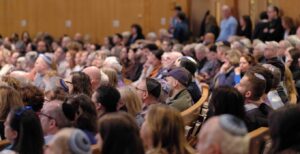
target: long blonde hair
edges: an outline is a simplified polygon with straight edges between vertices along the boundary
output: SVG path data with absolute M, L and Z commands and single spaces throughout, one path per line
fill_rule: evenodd
M 113 68 L 105 67 L 104 67 L 100 70 L 102 70 L 102 72 L 106 74 L 109 80 L 108 82 L 110 83 L 108 84 L 114 87 L 117 87 L 118 83 L 117 73 L 116 70 L 114 70 Z
M 292 94 L 291 93 L 298 95 L 297 92 L 293 78 L 293 76 L 291 71 L 286 65 L 285 68 L 285 76 L 284 83 L 287 89 L 288 94 Z M 290 101 L 291 99 L 291 95 L 288 95 L 289 99 Z
M 175 154 L 189 154 L 194 153 L 192 149 L 188 144 L 185 138 L 184 131 L 185 133 L 184 126 L 184 122 L 182 117 L 181 116 L 179 111 L 174 108 L 170 107 L 170 106 L 158 104 L 159 105 L 151 105 L 147 113 L 145 122 L 147 123 L 152 136 L 152 146 L 155 150 L 156 148 L 161 149 L 165 149 L 168 153 Z
M 129 86 L 125 86 L 121 88 L 120 87 L 119 91 L 121 95 L 121 101 L 124 102 L 128 113 L 134 117 L 140 112 L 141 112 L 142 108 L 142 102 L 140 98 L 138 96 L 135 89 Z

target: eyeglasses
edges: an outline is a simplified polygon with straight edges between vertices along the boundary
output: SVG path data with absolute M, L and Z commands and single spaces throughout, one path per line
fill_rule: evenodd
M 37 114 L 40 116 L 44 116 L 50 119 L 55 119 L 53 117 L 41 112 Z
M 64 82 L 70 84 L 74 84 L 70 81 L 64 80 Z
M 137 90 L 144 91 L 148 91 L 137 87 L 134 88 Z

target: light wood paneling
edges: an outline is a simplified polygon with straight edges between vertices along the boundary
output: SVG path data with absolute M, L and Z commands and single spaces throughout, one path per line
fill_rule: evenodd
M 142 25 L 144 30 L 144 35 L 151 31 L 157 32 L 161 28 L 168 28 L 170 18 L 173 14 L 173 8 L 176 4 L 180 4 L 185 12 L 187 11 L 188 3 L 186 0 L 126 0 L 25 0 L 0 0 L 0 34 L 7 36 L 14 32 L 21 33 L 24 31 L 28 31 L 31 35 L 35 35 L 38 32 L 48 32 L 57 38 L 65 34 L 73 36 L 76 32 L 80 32 L 82 34 L 89 34 L 94 42 L 102 42 L 104 37 L 119 32 L 130 31 L 130 25 L 134 23 L 138 23 Z M 113 27 L 113 20 L 119 20 L 119 27 Z M 71 22 L 71 27 L 66 27 L 64 23 L 69 19 Z M 165 25 L 161 25 L 161 19 L 163 18 L 167 19 Z M 21 21 L 26 20 L 28 24 L 25 26 L 21 26 Z

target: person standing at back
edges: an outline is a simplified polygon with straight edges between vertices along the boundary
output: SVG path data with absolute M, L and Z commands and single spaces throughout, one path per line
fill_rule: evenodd
M 224 5 L 223 7 L 222 5 L 222 12 L 223 18 L 221 22 L 220 29 L 221 29 L 220 32 L 218 39 L 217 37 L 217 42 L 222 41 L 227 41 L 229 37 L 236 34 L 236 32 L 238 24 L 237 20 L 232 15 L 231 9 L 228 5 Z

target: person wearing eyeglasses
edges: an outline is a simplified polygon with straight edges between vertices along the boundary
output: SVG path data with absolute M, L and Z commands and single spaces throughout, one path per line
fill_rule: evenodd
M 43 154 L 43 149 L 44 141 L 42 128 L 38 117 L 31 107 L 27 106 L 23 107 L 21 107 L 11 110 L 4 124 L 5 126 L 5 134 L 6 138 L 10 141 L 11 145 L 8 146 L 5 150 L 5 152 L 10 151 L 10 153 L 22 153 Z
M 58 131 L 63 128 L 71 125 L 71 123 L 65 115 L 63 111 L 62 105 L 62 101 L 56 100 L 54 100 L 47 103 L 44 103 L 43 107 L 38 115 L 41 122 L 42 129 L 44 134 L 45 144 L 47 144 Z

